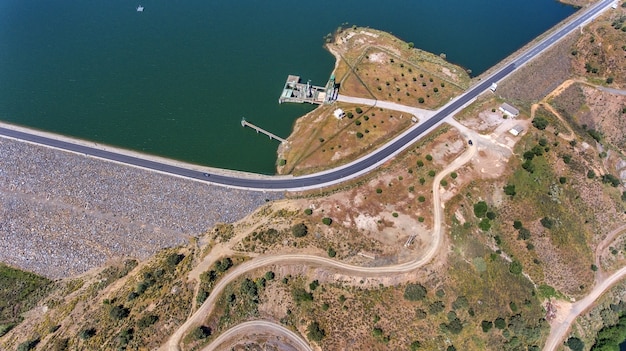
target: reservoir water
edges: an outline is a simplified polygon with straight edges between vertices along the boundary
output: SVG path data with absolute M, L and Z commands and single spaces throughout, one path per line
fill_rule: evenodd
M 125 0 L 71 1 L 2 0 L 0 4 L 0 120 L 44 130 L 203 165 L 273 174 L 278 143 L 240 126 L 242 117 L 280 136 L 288 136 L 295 119 L 314 108 L 309 105 L 277 104 L 287 74 L 295 74 L 317 85 L 325 85 L 334 65 L 334 58 L 323 49 L 323 37 L 344 22 L 388 31 L 422 49 L 436 53 L 446 53 L 447 59 L 479 74 L 576 10 L 552 0 L 495 0 L 381 1 L 363 0 L 294 2 L 285 0 L 187 1 L 146 0 L 138 4 Z M 136 12 L 137 5 L 145 7 L 143 12 Z

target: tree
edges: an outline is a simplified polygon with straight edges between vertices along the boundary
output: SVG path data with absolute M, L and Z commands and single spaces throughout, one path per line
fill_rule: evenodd
M 308 208 L 304 210 L 304 213 L 307 215 L 312 215 L 313 211 L 311 208 Z
M 130 310 L 122 305 L 117 305 L 113 307 L 112 307 L 109 313 L 111 318 L 115 319 L 116 320 L 121 320 L 129 316 Z
M 530 239 L 531 235 L 531 231 L 526 228 L 523 227 L 519 229 L 518 236 L 518 240 L 526 240 Z
M 27 351 L 32 350 L 40 343 L 40 339 L 38 338 L 34 338 L 36 339 L 26 341 L 18 345 L 17 350 L 18 351 Z
M 596 176 L 595 172 L 593 170 L 589 170 L 587 173 L 587 178 L 592 179 L 594 179 Z
M 172 268 L 174 267 L 183 260 L 185 256 L 181 254 L 175 253 L 171 253 L 173 254 L 168 255 L 166 261 L 166 265 L 167 263 L 168 267 Z
M 364 111 L 359 107 L 358 107 L 355 109 L 356 113 L 360 114 Z
M 192 331 L 192 336 L 196 339 L 204 339 L 208 337 L 212 334 L 212 330 L 208 327 L 203 325 L 196 328 Z
M 483 320 L 481 323 L 481 325 L 483 332 L 487 333 L 492 327 L 493 323 L 491 321 L 487 321 Z
M 424 166 L 424 162 L 422 160 L 418 160 L 417 163 L 416 163 L 418 167 L 422 167 Z
M 426 288 L 422 285 L 418 283 L 409 283 L 405 288 L 404 295 L 403 295 L 406 300 L 413 301 L 418 301 L 423 300 L 426 296 L 427 292 Z
M 363 133 L 359 132 L 357 132 L 356 135 L 357 138 L 360 139 L 364 137 Z
M 548 125 L 549 123 L 544 117 L 540 116 L 536 116 L 533 120 L 532 123 L 534 127 L 540 130 L 544 130 Z
M 143 317 L 138 321 L 138 325 L 140 328 L 144 328 L 148 327 L 152 325 L 158 321 L 159 317 L 156 315 L 155 315 L 150 314 Z
M 513 260 L 515 261 L 512 261 L 509 267 L 509 269 L 510 273 L 518 275 L 522 273 L 523 268 L 521 263 L 519 261 Z
M 336 255 L 336 251 L 331 247 L 329 247 L 327 252 L 329 257 L 334 258 Z
M 432 155 L 428 154 L 425 156 L 426 160 L 430 161 L 434 160 L 433 159 Z
M 434 177 L 436 174 L 437 173 L 433 170 L 430 170 L 428 173 L 428 174 L 430 177 Z
M 486 217 L 490 220 L 494 220 L 496 218 L 496 214 L 492 211 L 489 211 L 486 213 Z
M 292 292 L 294 300 L 297 304 L 299 304 L 303 302 L 313 301 L 313 295 L 305 290 L 304 288 L 295 288 Z
M 267 271 L 265 274 L 265 279 L 268 280 L 273 280 L 275 277 L 275 273 L 272 271 Z
M 296 237 L 303 237 L 307 235 L 308 231 L 308 230 L 307 226 L 303 223 L 298 223 L 292 227 L 292 234 Z
M 424 98 L 423 97 L 419 97 L 418 100 L 419 103 L 422 104 L 425 102 Z
M 522 228 L 523 226 L 522 222 L 518 220 L 515 220 L 513 223 L 513 227 L 518 230 Z
M 566 177 L 560 177 L 559 179 L 559 183 L 561 184 L 565 184 L 567 181 Z
M 420 342 L 416 340 L 417 341 L 413 341 L 410 345 L 410 350 L 412 351 L 416 351 L 421 347 L 421 343 Z
M 332 219 L 328 217 L 325 217 L 322 219 L 322 223 L 329 226 L 332 224 Z
M 96 329 L 94 328 L 86 328 L 88 329 L 84 329 L 79 333 L 79 337 L 84 340 L 86 340 L 96 335 Z
M 585 347 L 583 341 L 576 337 L 571 337 L 567 339 L 566 345 L 573 351 L 583 351 Z
M 490 220 L 487 218 L 483 218 L 479 223 L 479 228 L 483 231 L 489 231 L 491 227 Z
M 325 330 L 321 328 L 318 322 L 316 321 L 312 321 L 307 328 L 307 337 L 311 340 L 316 342 L 320 342 L 325 336 Z
M 512 198 L 515 194 L 516 195 L 515 185 L 513 184 L 507 184 L 503 189 L 505 194 L 511 196 Z
M 474 212 L 475 216 L 479 218 L 483 218 L 488 210 L 488 207 L 486 202 L 484 201 L 480 201 L 475 204 L 474 205 Z
M 554 220 L 548 217 L 543 217 L 540 221 L 540 222 L 544 228 L 551 229 L 554 225 Z
M 494 322 L 494 326 L 498 329 L 502 330 L 505 329 L 506 325 L 505 320 L 501 317 L 497 317 Z
M 241 293 L 248 296 L 253 299 L 256 299 L 258 296 L 258 289 L 256 284 L 251 279 L 247 278 L 241 283 L 240 289 Z

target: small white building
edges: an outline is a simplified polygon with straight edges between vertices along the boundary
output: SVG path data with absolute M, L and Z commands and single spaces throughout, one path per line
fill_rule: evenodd
M 509 133 L 515 136 L 517 136 L 524 130 L 522 126 L 520 125 L 515 125 L 511 130 L 510 128 Z
M 341 120 L 346 115 L 344 111 L 342 109 L 338 108 L 333 113 L 336 119 Z
M 503 103 L 499 108 L 499 110 L 509 117 L 513 118 L 519 115 L 519 110 L 512 106 L 506 103 Z

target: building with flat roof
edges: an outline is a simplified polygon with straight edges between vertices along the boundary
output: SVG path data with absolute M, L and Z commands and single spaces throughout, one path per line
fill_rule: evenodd
M 515 125 L 514 127 L 509 130 L 509 133 L 515 136 L 517 136 L 524 130 L 522 126 L 520 125 Z
M 519 110 L 512 106 L 506 103 L 503 103 L 498 109 L 506 115 L 513 118 L 519 115 Z
M 340 107 L 333 112 L 333 115 L 336 117 L 334 118 L 341 120 L 345 115 L 345 113 Z

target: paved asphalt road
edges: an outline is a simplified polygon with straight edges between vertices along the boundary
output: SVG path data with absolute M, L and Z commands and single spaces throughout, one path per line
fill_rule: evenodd
M 444 119 L 470 102 L 487 89 L 494 82 L 500 81 L 516 69 L 529 61 L 553 44 L 609 7 L 615 0 L 604 0 L 585 10 L 572 21 L 528 50 L 523 52 L 510 64 L 500 69 L 466 92 L 446 105 L 432 116 L 370 154 L 356 161 L 329 171 L 298 177 L 280 177 L 269 179 L 250 178 L 215 174 L 207 175 L 203 172 L 104 150 L 4 128 L 0 128 L 0 135 L 14 138 L 110 160 L 185 177 L 233 187 L 272 191 L 301 190 L 318 188 L 354 178 L 365 173 L 381 164 L 414 143 L 426 132 L 440 124 Z

